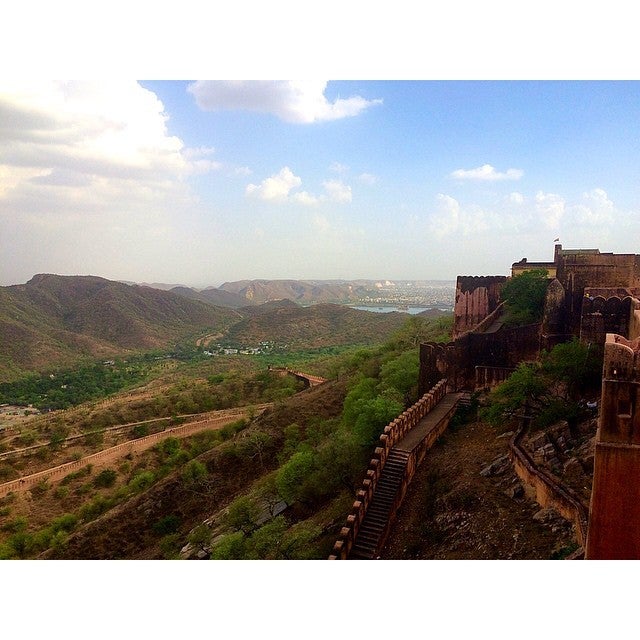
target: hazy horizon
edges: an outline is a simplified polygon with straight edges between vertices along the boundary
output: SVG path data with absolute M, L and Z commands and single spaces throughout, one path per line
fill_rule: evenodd
M 440 283 L 455 284 L 457 278 L 421 278 L 417 279 L 405 278 L 312 278 L 297 278 L 293 277 L 283 278 L 240 278 L 232 279 L 200 285 L 176 282 L 150 282 L 140 279 L 136 280 L 128 278 L 122 279 L 114 279 L 94 273 L 62 273 L 40 272 L 33 274 L 24 281 L 4 284 L 0 286 L 9 286 L 24 285 L 38 275 L 54 275 L 66 277 L 96 277 L 123 283 L 147 286 L 159 286 L 164 288 L 185 287 L 201 290 L 208 288 L 219 288 L 226 283 L 248 281 L 293 281 L 316 282 L 360 282 L 401 283 L 411 282 Z
M 181 283 L 200 288 L 227 281 L 251 279 L 370 279 L 373 272 L 391 280 L 455 279 L 458 274 L 501 275 L 524 256 L 533 261 L 551 260 L 556 237 L 568 248 L 596 248 L 617 253 L 636 253 L 640 227 L 640 193 L 636 186 L 640 163 L 635 141 L 640 138 L 640 82 L 630 81 L 308 81 L 106 81 L 96 82 L 0 82 L 0 234 L 4 240 L 0 261 L 0 285 L 25 282 L 37 273 L 92 274 L 114 280 Z

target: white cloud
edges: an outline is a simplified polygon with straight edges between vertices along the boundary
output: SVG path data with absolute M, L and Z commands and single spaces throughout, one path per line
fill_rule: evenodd
M 564 215 L 566 206 L 565 200 L 561 195 L 538 191 L 535 196 L 535 211 L 537 219 L 543 223 L 548 229 L 557 230 Z
M 322 183 L 330 201 L 345 203 L 345 202 L 352 202 L 352 194 L 351 187 L 342 183 L 340 180 L 329 180 Z
M 301 191 L 292 195 L 292 200 L 298 203 L 305 205 L 313 205 L 317 204 L 319 200 L 314 196 L 305 191 Z
M 358 176 L 358 180 L 364 184 L 368 185 L 372 185 L 376 183 L 378 179 L 375 175 L 367 173 L 363 173 Z
M 215 153 L 215 149 L 206 147 L 200 147 L 198 148 L 190 148 L 184 149 L 183 154 L 188 163 L 188 174 L 205 174 L 213 171 L 217 171 L 223 165 L 219 162 L 208 158 Z
M 602 188 L 597 188 L 583 194 L 583 201 L 572 208 L 571 213 L 577 223 L 585 225 L 603 225 L 613 223 L 615 211 L 614 204 L 608 197 L 607 193 Z
M 381 99 L 367 100 L 359 96 L 354 96 L 346 99 L 338 98 L 330 103 L 324 95 L 327 85 L 326 81 L 199 81 L 189 85 L 188 91 L 194 95 L 197 104 L 201 109 L 209 111 L 224 109 L 229 110 L 246 110 L 273 114 L 282 120 L 293 123 L 308 123 L 333 120 L 355 116 L 370 107 L 382 103 Z
M 316 215 L 312 221 L 313 225 L 319 232 L 326 233 L 331 229 L 331 225 L 326 216 L 320 215 Z
M 524 200 L 524 196 L 521 193 L 517 192 L 511 192 L 508 197 L 508 201 L 512 204 L 519 205 L 523 204 Z
M 486 164 L 477 168 L 468 170 L 460 169 L 453 171 L 449 176 L 453 178 L 463 180 L 490 181 L 517 180 L 521 178 L 524 172 L 522 170 L 510 168 L 505 172 L 498 172 L 492 165 Z
M 259 184 L 249 184 L 245 191 L 246 195 L 267 201 L 283 203 L 288 202 L 311 206 L 323 202 L 347 203 L 352 201 L 352 194 L 351 187 L 338 180 L 328 180 L 322 183 L 326 192 L 318 197 L 306 191 L 296 191 L 302 184 L 302 179 L 294 174 L 289 167 L 284 167 L 279 172 L 264 180 Z
M 187 179 L 193 174 L 214 170 L 218 165 L 209 148 L 186 149 L 181 139 L 169 133 L 163 105 L 156 95 L 135 82 L 114 80 L 95 82 L 0 82 L 0 234 L 12 238 L 11 246 L 0 255 L 0 274 L 14 282 L 34 274 L 35 269 L 60 272 L 114 274 L 115 269 L 144 271 L 153 261 L 168 265 L 167 252 L 195 214 L 199 204 L 190 189 Z
M 502 232 L 517 232 L 522 224 L 522 218 L 503 210 L 488 210 L 478 205 L 473 203 L 462 206 L 458 200 L 448 195 L 440 193 L 436 197 L 436 203 L 435 210 L 431 216 L 428 227 L 429 231 L 439 239 L 455 234 L 466 237 L 484 234 L 491 231 Z
M 123 81 L 95 82 L 47 82 L 36 84 L 0 85 L 0 163 L 2 175 L 8 179 L 0 194 L 5 197 L 10 193 L 23 202 L 30 197 L 48 201 L 51 207 L 57 203 L 63 208 L 64 191 L 50 191 L 57 186 L 71 186 L 86 189 L 74 192 L 75 201 L 91 196 L 91 187 L 101 180 L 107 180 L 119 195 L 123 195 L 118 183 L 124 180 L 132 191 L 159 186 L 166 188 L 193 173 L 207 172 L 218 168 L 220 164 L 208 158 L 214 151 L 208 148 L 186 149 L 179 138 L 169 135 L 164 107 L 156 95 L 135 82 Z
M 246 191 L 247 195 L 255 196 L 263 200 L 269 201 L 284 202 L 288 199 L 291 191 L 302 184 L 302 180 L 297 176 L 295 176 L 289 167 L 284 167 L 276 174 L 262 181 L 260 185 L 250 184 L 246 187 Z

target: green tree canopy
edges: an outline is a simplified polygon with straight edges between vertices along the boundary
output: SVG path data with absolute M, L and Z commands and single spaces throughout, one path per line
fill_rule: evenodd
M 507 313 L 504 324 L 511 325 L 524 325 L 538 322 L 542 319 L 545 297 L 548 284 L 548 275 L 546 269 L 531 269 L 513 277 L 504 284 L 501 291 L 501 297 L 505 302 Z
M 600 383 L 602 360 L 602 351 L 597 347 L 580 343 L 576 338 L 570 342 L 558 345 L 549 352 L 543 352 L 540 361 L 529 363 L 521 363 L 508 379 L 493 390 L 489 396 L 488 404 L 481 410 L 482 418 L 497 426 L 504 423 L 507 418 L 525 411 L 534 418 L 534 424 L 542 428 L 560 420 L 567 420 L 570 428 L 574 428 L 581 416 L 581 401 L 585 394 L 597 391 Z

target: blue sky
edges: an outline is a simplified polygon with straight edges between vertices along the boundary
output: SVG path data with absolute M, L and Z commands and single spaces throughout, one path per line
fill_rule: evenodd
M 37 272 L 101 275 L 107 278 L 207 286 L 244 278 L 323 278 L 453 279 L 459 274 L 504 274 L 519 258 L 551 259 L 555 237 L 566 247 L 594 247 L 619 253 L 639 252 L 640 83 L 608 81 L 322 81 L 300 82 L 124 81 L 116 78 L 107 82 L 6 82 L 0 89 L 0 230 L 5 244 L 0 265 L 3 285 L 24 282 Z

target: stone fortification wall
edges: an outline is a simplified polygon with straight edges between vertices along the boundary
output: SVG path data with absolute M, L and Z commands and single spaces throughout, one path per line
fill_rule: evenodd
M 582 306 L 585 288 L 640 288 L 640 255 L 626 254 L 601 253 L 597 250 L 589 251 L 572 251 L 562 250 L 557 257 L 557 270 L 556 277 L 562 285 L 566 293 L 567 331 L 573 335 L 580 336 L 580 325 L 582 313 Z
M 582 304 L 580 328 L 580 338 L 583 342 L 604 344 L 607 333 L 612 333 L 631 337 L 632 332 L 637 331 L 635 313 L 640 307 L 640 289 L 624 288 L 601 288 L 589 287 L 584 289 L 584 294 Z
M 300 371 L 296 371 L 286 367 L 275 367 L 269 366 L 267 370 L 281 377 L 290 375 L 304 382 L 307 387 L 314 387 L 327 381 L 325 378 L 308 374 Z
M 425 394 L 413 405 L 385 427 L 380 437 L 380 445 L 376 447 L 362 484 L 362 488 L 358 491 L 345 525 L 341 530 L 330 559 L 347 559 L 362 523 L 388 456 L 393 447 L 437 405 L 446 393 L 446 380 L 440 380 L 432 389 Z M 408 469 L 415 469 L 415 461 L 407 465 Z
M 640 338 L 630 341 L 618 335 L 608 334 L 605 342 L 600 416 L 595 448 L 593 484 L 590 509 L 590 523 L 586 554 L 587 559 L 640 559 L 640 462 Z
M 516 368 L 510 367 L 475 366 L 475 390 L 489 391 L 489 390 L 505 381 Z
M 538 468 L 522 445 L 522 441 L 527 430 L 523 424 L 510 441 L 510 457 L 516 473 L 522 482 L 535 490 L 535 499 L 543 508 L 550 507 L 554 509 L 566 519 L 574 524 L 578 544 L 582 547 L 586 546 L 588 523 L 588 510 L 575 492 L 544 471 Z
M 567 318 L 565 306 L 566 293 L 562 285 L 558 279 L 554 278 L 549 284 L 546 290 L 541 330 L 541 348 L 549 350 L 558 344 L 566 341 L 571 337 L 567 332 Z
M 454 312 L 454 324 L 453 335 L 454 339 L 459 335 L 474 329 L 477 325 L 496 309 L 500 302 L 500 290 L 507 279 L 506 276 L 457 276 Z
M 74 461 L 5 483 L 0 484 L 0 498 L 12 492 L 20 492 L 30 490 L 42 481 L 57 482 L 69 474 L 89 464 L 95 465 L 104 464 L 120 457 L 141 452 L 152 447 L 159 442 L 171 436 L 180 438 L 189 436 L 208 429 L 218 429 L 229 423 L 239 419 L 242 415 L 238 412 L 195 422 L 168 429 L 164 431 L 126 442 Z M 267 405 L 261 405 L 257 410 L 262 412 Z
M 476 367 L 515 368 L 521 361 L 536 359 L 540 348 L 540 323 L 521 327 L 503 328 L 493 333 L 468 332 L 452 342 L 444 345 L 439 343 L 423 343 L 420 347 L 420 369 L 419 388 L 420 392 L 428 388 L 435 378 L 447 377 L 449 391 L 470 390 L 475 389 L 476 379 Z

